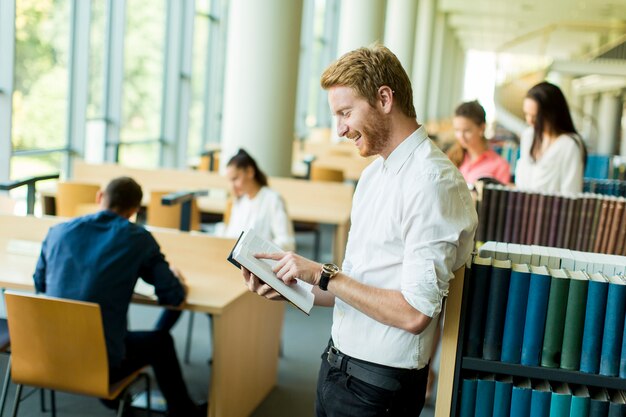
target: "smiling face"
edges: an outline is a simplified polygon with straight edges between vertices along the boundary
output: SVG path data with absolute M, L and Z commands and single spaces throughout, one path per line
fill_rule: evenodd
M 479 125 L 468 117 L 460 116 L 455 116 L 453 120 L 453 126 L 456 138 L 461 146 L 465 149 L 482 149 L 483 145 L 483 139 L 485 127 L 485 123 Z
M 354 141 L 361 156 L 366 157 L 383 153 L 389 141 L 390 128 L 388 118 L 380 111 L 370 105 L 366 99 L 357 96 L 353 89 L 341 86 L 336 86 L 329 89 L 328 99 L 330 107 L 337 120 L 337 132 L 339 137 L 345 137 Z

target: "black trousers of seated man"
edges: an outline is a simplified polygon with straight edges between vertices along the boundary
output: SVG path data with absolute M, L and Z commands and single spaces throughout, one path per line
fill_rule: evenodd
M 364 382 L 329 364 L 327 360 L 326 350 L 322 356 L 322 362 L 319 371 L 315 407 L 315 417 L 414 417 L 419 416 L 424 405 L 429 366 L 416 370 L 400 370 L 397 379 L 401 384 L 401 388 L 397 391 L 389 391 Z
M 126 355 L 121 364 L 109 370 L 111 383 L 118 381 L 144 366 L 148 365 L 152 367 L 157 383 L 167 403 L 168 409 L 168 416 L 177 417 L 197 416 L 198 409 L 189 396 L 182 374 L 179 362 L 177 357 L 173 340 L 170 334 L 165 331 L 134 331 L 127 333 L 125 341 Z

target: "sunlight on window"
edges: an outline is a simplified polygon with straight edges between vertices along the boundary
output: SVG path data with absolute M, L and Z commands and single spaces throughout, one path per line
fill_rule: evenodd
M 496 116 L 495 111 L 494 92 L 496 77 L 496 58 L 494 52 L 486 52 L 473 50 L 469 50 L 466 55 L 466 67 L 464 84 L 463 101 L 478 100 L 485 109 L 488 123 L 494 121 Z

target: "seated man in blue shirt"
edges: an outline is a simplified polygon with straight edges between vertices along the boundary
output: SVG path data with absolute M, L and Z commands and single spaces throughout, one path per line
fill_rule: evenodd
M 43 245 L 34 276 L 36 291 L 52 296 L 98 303 L 101 309 L 110 369 L 110 383 L 120 380 L 145 364 L 152 366 L 158 384 L 168 404 L 168 415 L 172 417 L 201 416 L 202 412 L 191 400 L 184 382 L 172 338 L 167 331 L 127 331 L 127 313 L 136 282 L 139 277 L 153 285 L 160 304 L 177 306 L 184 302 L 186 295 L 186 288 L 181 275 L 170 267 L 153 236 L 147 230 L 127 220 L 139 210 L 143 194 L 140 186 L 132 178 L 120 177 L 111 181 L 104 191 L 98 191 L 97 202 L 102 209 L 98 213 L 77 218 L 50 228 Z

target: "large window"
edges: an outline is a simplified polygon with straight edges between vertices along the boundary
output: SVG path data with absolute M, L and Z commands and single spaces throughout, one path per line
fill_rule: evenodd
M 16 2 L 15 33 L 15 55 L 12 127 L 12 147 L 14 155 L 12 159 L 10 177 L 17 178 L 59 171 L 62 167 L 63 157 L 69 153 L 67 130 L 68 76 L 69 35 L 70 31 L 70 0 L 21 0 Z
M 126 11 L 126 23 L 124 45 L 124 74 L 122 104 L 122 118 L 120 134 L 120 146 L 119 160 L 121 164 L 143 167 L 156 167 L 159 161 L 161 118 L 164 76 L 166 21 L 166 0 L 127 0 Z

